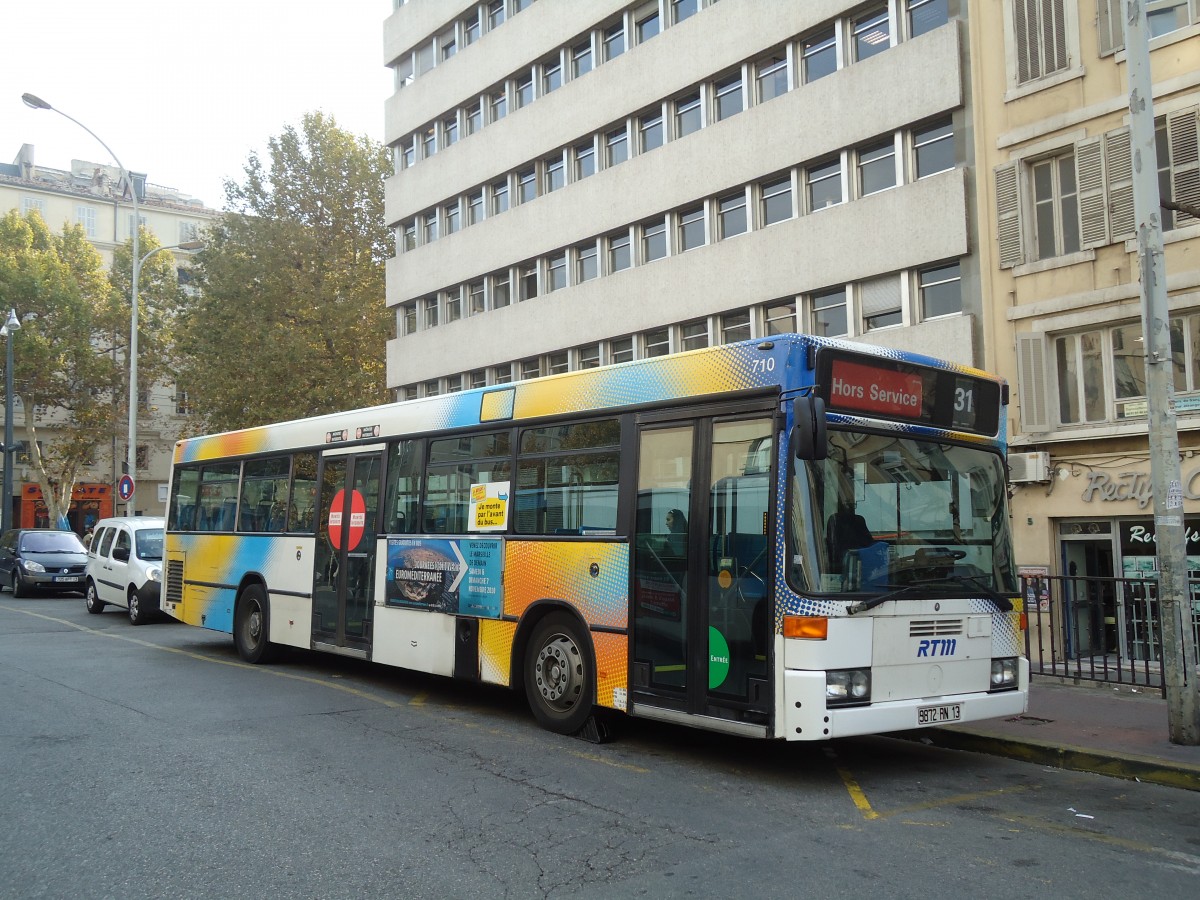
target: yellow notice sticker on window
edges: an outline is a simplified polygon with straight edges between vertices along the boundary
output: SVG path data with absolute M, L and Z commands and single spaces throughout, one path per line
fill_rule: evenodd
M 506 528 L 509 493 L 509 481 L 475 484 L 471 486 L 470 520 L 469 531 L 475 532 L 488 531 L 501 531 Z

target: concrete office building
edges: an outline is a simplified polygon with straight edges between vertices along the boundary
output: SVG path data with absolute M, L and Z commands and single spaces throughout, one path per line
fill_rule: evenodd
M 976 366 L 989 365 L 978 256 L 966 0 L 650 0 L 493 0 L 401 0 L 385 24 L 385 61 L 396 72 L 396 91 L 386 105 L 386 142 L 394 154 L 395 172 L 386 185 L 387 217 L 396 234 L 396 254 L 387 267 L 387 303 L 397 314 L 397 333 L 387 348 L 388 384 L 404 399 L 798 330 L 926 352 Z

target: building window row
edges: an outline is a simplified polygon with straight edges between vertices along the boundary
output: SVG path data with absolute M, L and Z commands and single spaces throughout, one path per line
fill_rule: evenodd
M 1029 262 L 1048 260 L 1135 237 L 1136 225 L 1133 201 L 1133 169 L 1129 126 L 1123 127 L 1028 158 L 1011 162 L 996 168 L 997 224 L 1001 268 L 1010 268 Z M 1200 107 L 1192 107 L 1155 117 L 1156 162 L 1160 194 L 1163 200 L 1185 199 L 1192 193 L 1200 166 Z M 1164 231 L 1200 222 L 1187 213 L 1163 209 L 1160 217 Z
M 1148 409 L 1146 378 L 1146 349 L 1140 321 L 1134 320 L 1081 331 L 1055 334 L 1027 333 L 1018 335 L 1018 384 L 1020 388 L 1022 429 L 1029 433 L 1064 427 L 1104 425 L 1131 419 L 1145 419 Z M 1200 309 L 1173 314 L 1169 319 L 1170 355 L 1177 411 L 1182 414 L 1200 412 Z
M 630 156 L 632 141 L 641 153 L 761 103 L 893 47 L 902 34 L 908 40 L 949 21 L 948 0 L 887 0 L 848 17 L 839 18 L 684 93 L 660 104 L 659 110 L 617 125 L 595 142 L 606 166 L 617 164 Z M 465 106 L 450 111 L 400 140 L 392 152 L 396 172 L 409 167 L 559 88 L 565 81 L 577 78 L 658 33 L 662 23 L 677 24 L 700 9 L 701 1 L 653 0 L 632 7 L 618 19 L 595 29 L 473 99 Z
M 528 8 L 535 0 L 490 0 L 486 2 L 472 4 L 464 14 L 437 33 L 400 56 L 393 65 L 395 88 L 400 90 L 422 75 L 456 55 L 458 50 L 474 43 L 484 34 L 500 26 L 510 17 Z
M 668 221 L 642 223 L 640 235 L 635 225 L 628 234 L 632 244 L 643 247 L 638 261 L 643 263 L 768 225 L 923 178 L 954 167 L 961 156 L 956 141 L 952 117 L 945 116 L 904 131 L 887 134 L 858 147 L 851 148 L 696 204 L 679 212 L 671 230 L 677 240 L 668 242 Z M 568 148 L 461 196 L 453 198 L 402 223 L 396 233 L 398 254 L 407 252 L 505 211 L 514 203 L 525 204 L 594 172 L 595 155 L 601 148 L 597 134 L 591 143 Z M 625 244 L 605 274 L 633 265 L 633 257 Z
M 832 337 L 852 336 L 890 325 L 901 325 L 925 319 L 962 312 L 960 261 L 950 260 L 920 268 L 891 274 L 701 318 L 657 327 L 638 334 L 622 336 L 404 386 L 399 391 L 400 399 L 412 399 L 528 379 L 747 340 L 800 331 Z

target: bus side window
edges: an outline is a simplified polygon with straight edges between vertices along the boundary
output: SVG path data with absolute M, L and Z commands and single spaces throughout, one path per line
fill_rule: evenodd
M 300 452 L 293 455 L 292 464 L 292 480 L 286 528 L 289 533 L 313 533 L 313 511 L 317 490 L 316 476 L 317 464 L 317 455 L 312 452 Z
M 388 534 L 413 534 L 422 530 L 419 514 L 423 472 L 422 459 L 422 440 L 402 440 L 390 446 L 387 473 L 387 494 L 385 500 L 384 528 Z

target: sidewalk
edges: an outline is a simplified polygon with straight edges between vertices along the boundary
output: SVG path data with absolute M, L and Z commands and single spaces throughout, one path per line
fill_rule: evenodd
M 903 733 L 906 738 L 929 741 L 938 746 L 992 754 L 1055 767 L 1095 773 L 1200 791 L 1200 746 L 1181 746 L 1169 742 L 1167 704 L 1157 690 L 1094 684 L 1076 685 L 1035 678 L 1031 685 L 1028 711 L 1022 716 Z

